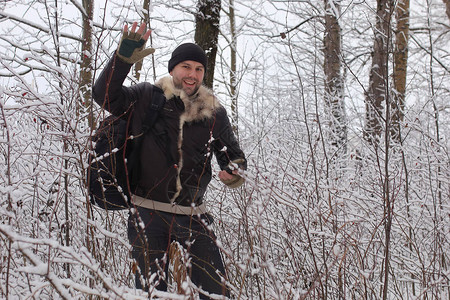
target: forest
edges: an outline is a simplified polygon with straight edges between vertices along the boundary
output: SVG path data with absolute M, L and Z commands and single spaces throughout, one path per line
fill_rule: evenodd
M 450 299 L 450 100 L 450 0 L 165 0 L 26 0 L 3 0 L 0 6 L 0 299 L 195 299 L 192 289 L 162 293 L 152 289 L 147 293 L 134 287 L 133 262 L 127 237 L 128 210 L 106 211 L 90 204 L 86 186 L 88 157 L 93 145 L 90 137 L 108 113 L 92 101 L 92 85 L 118 45 L 124 24 L 145 21 L 153 31 L 146 46 L 155 48 L 155 52 L 133 67 L 126 81 L 127 85 L 145 81 L 152 83 L 167 73 L 167 63 L 174 48 L 184 42 L 195 42 L 208 52 L 208 72 L 204 84 L 212 89 L 226 108 L 236 134 L 248 160 L 244 186 L 237 189 L 228 189 L 217 179 L 218 165 L 213 161 L 214 175 L 204 200 L 215 220 L 213 226 L 223 255 L 233 299 Z

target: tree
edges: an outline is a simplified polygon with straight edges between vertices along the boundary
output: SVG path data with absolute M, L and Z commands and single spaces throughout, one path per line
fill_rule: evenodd
M 199 0 L 197 6 L 198 11 L 195 16 L 195 43 L 205 50 L 207 57 L 207 71 L 205 75 L 204 84 L 211 89 L 213 87 L 214 73 L 216 59 L 218 38 L 220 21 L 221 0 Z
M 228 19 L 223 19 L 216 63 L 215 81 L 220 82 L 219 97 L 231 95 L 231 74 L 238 76 L 240 140 L 250 161 L 245 186 L 237 190 L 226 189 L 213 175 L 209 192 L 205 196 L 223 252 L 234 297 L 240 299 L 361 299 L 404 298 L 439 299 L 448 297 L 448 266 L 450 247 L 448 233 L 449 166 L 448 157 L 450 62 L 448 19 L 444 12 L 444 2 L 419 0 L 417 4 L 426 9 L 414 10 L 414 27 L 410 27 L 406 67 L 405 109 L 401 111 L 399 143 L 388 143 L 393 134 L 398 80 L 404 78 L 395 61 L 397 47 L 400 19 L 394 6 L 390 6 L 392 37 L 379 29 L 373 30 L 391 56 L 385 60 L 389 76 L 379 73 L 380 66 L 372 62 L 370 53 L 374 44 L 370 28 L 383 27 L 367 16 L 374 12 L 375 1 L 350 1 L 234 0 L 236 44 L 236 74 L 232 65 L 229 47 L 233 44 Z M 75 298 L 169 298 L 152 287 L 147 294 L 134 289 L 133 265 L 129 258 L 129 247 L 126 235 L 127 212 L 104 213 L 88 205 L 84 183 L 88 138 L 92 132 L 87 122 L 80 77 L 83 44 L 83 1 L 35 1 L 13 0 L 0 3 L 0 298 L 70 299 Z M 152 25 L 157 41 L 154 64 L 165 74 L 172 46 L 194 37 L 196 7 L 183 0 L 152 0 Z M 124 23 L 140 19 L 149 8 L 140 9 L 143 0 L 134 0 L 132 4 L 108 0 L 92 17 L 94 72 L 99 72 L 116 48 Z M 324 101 L 341 100 L 345 97 L 348 154 L 341 158 L 346 167 L 333 172 L 328 130 L 332 107 Z M 359 134 L 367 119 L 364 109 L 370 71 L 384 79 L 385 96 L 377 116 L 380 126 L 379 145 L 370 144 Z M 371 158 L 361 160 L 356 151 L 367 150 Z M 331 39 L 338 30 L 333 24 L 340 26 L 341 42 Z M 98 118 L 104 113 L 95 105 L 92 114 Z M 141 70 L 147 70 L 152 61 L 145 59 Z M 135 81 L 134 72 L 126 79 L 126 85 Z M 342 75 L 341 91 L 337 83 Z M 339 56 L 341 65 L 340 74 L 337 62 Z
M 340 6 L 339 1 L 329 0 L 325 0 L 325 23 L 324 46 L 324 59 L 325 87 L 325 103 L 328 110 L 329 124 L 331 131 L 330 137 L 331 143 L 335 151 L 342 153 L 346 152 L 347 133 L 345 108 L 342 89 L 343 89 L 343 83 L 341 61 L 341 28 L 339 24 L 340 12 Z
M 391 135 L 395 141 L 400 142 L 400 126 L 404 119 L 405 100 L 408 57 L 409 25 L 409 0 L 399 0 L 395 9 L 395 14 L 397 22 L 397 25 L 395 33 L 393 81 L 394 87 L 393 98 L 391 102 Z
M 141 15 L 141 22 L 145 22 L 149 28 L 151 23 L 150 14 L 150 0 L 143 0 L 143 9 Z M 142 68 L 143 64 L 143 60 L 140 61 L 134 64 L 134 75 L 137 81 L 139 81 L 140 77 L 140 72 Z M 156 79 L 155 76 L 156 75 L 154 59 L 154 55 L 152 55 L 153 68 L 154 80 Z M 152 36 L 150 36 L 149 38 L 150 46 L 152 43 Z
M 91 111 L 92 111 L 92 91 L 93 57 L 93 49 L 92 45 L 93 27 L 92 20 L 93 22 L 93 1 L 89 0 L 83 0 L 82 4 L 84 9 L 80 9 L 82 16 L 82 33 L 83 43 L 81 43 L 81 55 L 80 78 L 80 91 L 82 96 L 83 103 L 85 107 L 90 107 Z M 88 117 L 89 119 L 89 124 L 90 128 L 95 129 L 95 124 L 92 112 L 90 113 Z
M 391 38 L 391 20 L 393 5 L 392 0 L 377 0 L 376 22 L 374 30 L 374 41 L 372 57 L 372 63 L 369 78 L 369 85 L 365 100 L 366 100 L 366 117 L 365 138 L 374 148 L 378 159 L 385 162 L 380 170 L 380 185 L 381 189 L 380 193 L 384 208 L 383 215 L 384 233 L 385 237 L 383 269 L 381 271 L 383 275 L 383 281 L 382 298 L 387 300 L 388 294 L 390 261 L 391 255 L 391 239 L 393 208 L 393 200 L 391 196 L 390 167 L 389 161 L 390 157 L 390 137 L 389 133 L 390 125 L 390 103 L 389 80 L 388 76 L 389 72 L 389 49 Z M 384 130 L 384 157 L 378 154 L 380 138 Z M 387 108 L 383 111 L 383 105 Z
M 446 13 L 450 21 L 450 0 L 443 0 L 444 4 L 445 2 L 446 8 Z
M 388 100 L 389 95 L 388 88 L 388 60 L 390 36 L 391 14 L 392 5 L 391 0 L 377 0 L 377 4 L 375 26 L 373 30 L 374 36 L 372 55 L 372 61 L 369 78 L 369 86 L 365 98 L 366 119 L 365 130 L 364 134 L 366 139 L 370 144 L 377 145 L 382 132 L 383 110 L 383 106 Z
M 238 136 L 238 103 L 237 99 L 238 95 L 237 90 L 237 42 L 236 23 L 234 3 L 234 0 L 229 0 L 229 9 L 228 13 L 230 24 L 230 53 L 231 57 L 230 64 L 230 82 L 229 82 L 231 98 L 231 117 L 233 129 Z

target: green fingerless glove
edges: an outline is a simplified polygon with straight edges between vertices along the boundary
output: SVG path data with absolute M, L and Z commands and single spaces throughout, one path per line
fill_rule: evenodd
M 241 186 L 245 181 L 245 179 L 239 175 L 236 175 L 234 174 L 232 179 L 226 180 L 220 179 L 224 184 L 231 188 L 237 188 Z
M 133 64 L 141 60 L 145 57 L 155 52 L 155 49 L 149 48 L 143 49 L 146 41 L 143 39 L 141 34 L 135 33 L 124 32 L 120 43 L 116 53 L 118 57 L 126 63 Z

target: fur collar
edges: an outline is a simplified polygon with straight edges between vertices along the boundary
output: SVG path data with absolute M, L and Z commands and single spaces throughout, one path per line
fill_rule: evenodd
M 171 76 L 167 76 L 162 78 L 155 83 L 155 85 L 161 88 L 164 92 L 165 97 L 169 101 L 174 97 L 179 97 L 183 102 L 185 107 L 185 111 L 181 117 L 184 122 L 200 121 L 205 119 L 212 118 L 213 114 L 216 109 L 220 107 L 220 103 L 211 90 L 206 87 L 202 85 L 199 89 L 196 94 L 190 97 L 181 89 L 175 87 Z

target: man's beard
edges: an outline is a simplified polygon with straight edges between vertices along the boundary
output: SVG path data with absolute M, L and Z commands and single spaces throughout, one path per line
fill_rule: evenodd
M 175 88 L 183 90 L 186 94 L 190 97 L 196 94 L 198 91 L 201 85 L 196 85 L 194 89 L 188 93 L 183 87 L 183 79 L 178 82 L 177 83 L 174 79 L 173 81 Z

